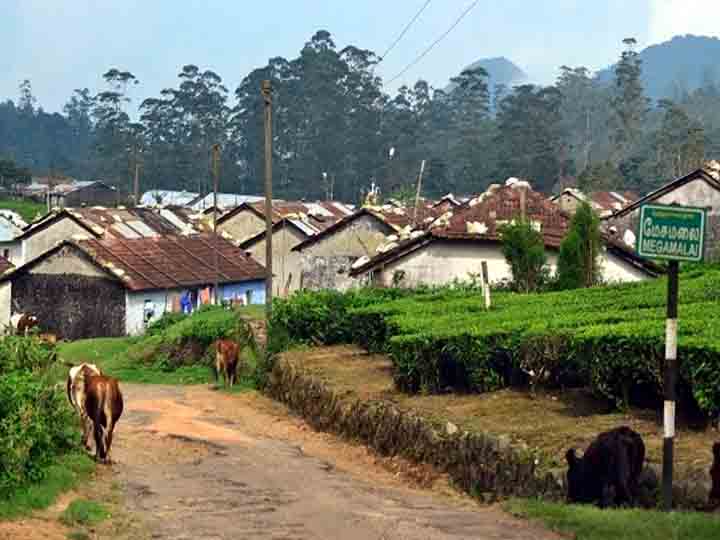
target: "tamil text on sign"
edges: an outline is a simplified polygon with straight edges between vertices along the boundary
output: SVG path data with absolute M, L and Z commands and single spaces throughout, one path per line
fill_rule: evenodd
M 703 257 L 704 245 L 706 210 L 698 208 L 658 205 L 643 205 L 640 210 L 640 219 L 637 244 L 637 251 L 641 256 L 649 258 L 685 261 L 701 261 Z

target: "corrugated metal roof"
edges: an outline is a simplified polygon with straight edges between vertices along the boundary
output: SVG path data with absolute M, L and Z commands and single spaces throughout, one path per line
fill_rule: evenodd
M 244 203 L 250 203 L 259 201 L 264 198 L 260 196 L 235 194 L 227 193 L 218 193 L 217 198 L 218 206 L 222 208 L 234 208 Z M 214 202 L 214 193 L 210 193 L 190 205 L 192 209 L 200 211 L 212 207 Z
M 201 286 L 211 284 L 217 279 L 219 283 L 232 283 L 265 278 L 266 272 L 264 268 L 241 250 L 223 238 L 203 234 L 191 236 L 170 236 L 129 240 L 113 239 L 94 239 L 71 242 L 91 257 L 95 262 L 120 279 L 128 289 L 135 291 L 154 289 L 163 289 Z M 218 274 L 214 269 L 215 246 L 217 246 Z
M 158 204 L 157 198 L 161 198 L 160 205 L 177 205 L 182 206 L 191 203 L 194 199 L 198 198 L 199 194 L 185 191 L 161 190 L 151 190 L 144 193 L 141 197 L 140 203 L 143 205 L 154 206 Z

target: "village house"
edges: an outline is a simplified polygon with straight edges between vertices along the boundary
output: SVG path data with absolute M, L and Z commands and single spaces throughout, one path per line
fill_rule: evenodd
M 214 282 L 219 284 L 219 299 L 247 304 L 264 304 L 266 270 L 229 241 L 210 235 L 198 234 L 190 236 L 170 236 L 134 239 L 78 237 L 63 241 L 23 266 L 5 272 L 0 279 L 0 324 L 7 326 L 13 313 L 30 313 L 38 317 L 42 330 L 66 339 L 135 335 L 143 333 L 147 325 L 158 319 L 166 312 L 193 309 L 214 299 Z
M 120 201 L 120 196 L 116 189 L 100 181 L 76 181 L 72 183 L 64 183 L 56 185 L 49 191 L 48 195 L 50 208 L 78 207 L 95 205 L 108 206 L 116 206 Z
M 134 208 L 125 208 L 86 207 L 82 208 L 67 208 L 51 212 L 31 224 L 4 249 L 9 249 L 9 259 L 15 266 L 20 266 L 44 253 L 62 241 L 70 239 L 77 234 L 96 238 L 113 237 L 124 239 L 132 239 L 165 235 L 192 234 L 196 232 L 194 228 L 179 219 L 169 220 L 169 213 L 154 209 L 138 207 Z
M 641 205 L 646 204 L 664 204 L 703 208 L 707 210 L 707 217 L 705 247 L 705 260 L 716 260 L 720 254 L 720 163 L 711 160 L 703 167 L 670 182 L 640 198 L 617 212 L 602 219 L 603 230 L 618 243 L 634 249 Z
M 503 254 L 500 230 L 503 225 L 523 216 L 543 235 L 550 273 L 556 273 L 559 247 L 569 227 L 570 217 L 555 204 L 530 188 L 527 182 L 510 179 L 504 186 L 494 185 L 451 216 L 447 221 L 437 221 L 425 232 L 415 231 L 404 238 L 388 238 L 388 243 L 381 245 L 373 255 L 356 261 L 348 274 L 362 282 L 383 286 L 400 285 L 406 287 L 449 285 L 456 281 L 469 281 L 473 275 L 480 275 L 483 260 L 487 263 L 490 283 L 498 283 L 511 280 L 512 274 Z M 613 242 L 604 242 L 600 255 L 603 280 L 607 282 L 639 281 L 657 276 L 661 270 L 651 263 L 638 258 L 633 251 Z
M 272 220 L 274 225 L 285 219 L 292 219 L 308 229 L 305 235 L 310 236 L 324 229 L 352 213 L 351 209 L 342 203 L 331 201 L 325 201 L 312 203 L 284 201 L 273 201 L 272 206 L 273 213 Z M 244 203 L 226 213 L 218 219 L 217 226 L 219 232 L 227 233 L 239 242 L 243 242 L 265 231 L 266 226 L 265 209 L 265 201 L 249 203 Z
M 349 274 L 352 265 L 360 258 L 374 255 L 378 247 L 385 244 L 387 236 L 399 234 L 403 230 L 409 231 L 415 228 L 425 228 L 443 213 L 440 209 L 436 209 L 431 206 L 420 206 L 418 210 L 392 205 L 379 206 L 366 206 L 295 246 L 292 250 L 300 254 L 301 282 L 303 288 L 316 289 L 332 289 L 343 290 L 358 284 Z
M 321 232 L 344 217 L 349 215 L 353 212 L 342 203 L 327 201 L 313 203 L 276 201 L 273 205 L 272 254 L 273 260 L 274 294 L 284 296 L 301 287 L 300 255 L 291 249 L 305 240 Z M 238 240 L 240 246 L 247 251 L 259 262 L 264 264 L 265 260 L 266 219 L 264 202 L 244 204 L 226 214 L 218 220 L 218 230 L 224 235 Z
M 575 188 L 565 188 L 560 194 L 551 198 L 552 201 L 559 205 L 562 210 L 570 214 L 574 214 L 580 204 L 587 202 L 599 217 L 604 217 L 610 215 L 618 211 L 631 204 L 639 198 L 638 194 L 630 191 L 617 192 L 615 191 L 595 191 L 587 194 Z

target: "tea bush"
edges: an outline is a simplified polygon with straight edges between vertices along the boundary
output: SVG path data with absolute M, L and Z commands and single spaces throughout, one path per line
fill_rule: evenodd
M 657 405 L 662 397 L 666 290 L 665 278 L 649 282 L 538 294 L 495 293 L 491 311 L 485 311 L 482 294 L 452 289 L 398 293 L 392 290 L 365 290 L 346 293 L 306 292 L 278 302 L 275 312 L 283 315 L 276 319 L 294 341 L 326 343 L 354 342 L 374 351 L 388 353 L 394 363 L 394 377 L 398 388 L 411 392 L 439 392 L 447 390 L 485 392 L 529 379 L 536 383 L 566 386 L 584 385 L 621 407 L 642 398 Z M 720 330 L 714 322 L 720 315 L 720 271 L 702 267 L 683 274 L 680 285 L 679 331 L 680 395 L 690 397 L 708 416 L 720 414 Z

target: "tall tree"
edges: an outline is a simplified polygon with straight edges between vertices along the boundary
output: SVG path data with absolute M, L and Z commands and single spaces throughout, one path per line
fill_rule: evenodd
M 495 142 L 499 153 L 498 175 L 502 177 L 514 176 L 530 179 L 539 190 L 550 192 L 561 171 L 560 150 L 561 144 L 560 105 L 562 97 L 560 93 L 555 87 L 539 88 L 532 85 L 523 85 L 515 88 L 514 92 L 502 100 L 497 118 L 498 126 Z
M 626 47 L 622 53 L 619 61 L 615 68 L 615 74 L 613 82 L 613 91 L 610 99 L 611 115 L 609 124 L 612 146 L 611 160 L 617 165 L 629 157 L 641 140 L 643 124 L 648 110 L 649 100 L 645 97 L 642 81 L 642 62 L 638 54 L 634 49 L 637 41 L 633 38 L 622 40 Z

